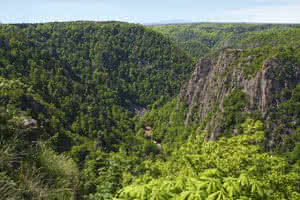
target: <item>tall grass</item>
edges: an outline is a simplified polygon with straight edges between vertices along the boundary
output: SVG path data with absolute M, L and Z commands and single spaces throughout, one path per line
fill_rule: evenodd
M 51 188 L 51 195 L 58 199 L 74 199 L 74 197 L 79 190 L 79 184 L 80 186 L 79 177 L 79 171 L 75 162 L 68 156 L 64 154 L 59 155 L 46 145 L 44 144 L 40 144 L 40 152 L 38 156 L 38 160 L 40 167 L 45 174 L 47 174 L 47 178 L 54 181 L 53 186 L 56 186 Z
M 8 200 L 17 199 L 19 196 L 19 191 L 16 184 L 10 177 L 6 175 L 5 171 L 10 168 L 11 168 L 13 163 L 17 162 L 19 160 L 17 155 L 14 153 L 14 149 L 13 146 L 4 144 L 3 142 L 0 142 L 0 200 Z

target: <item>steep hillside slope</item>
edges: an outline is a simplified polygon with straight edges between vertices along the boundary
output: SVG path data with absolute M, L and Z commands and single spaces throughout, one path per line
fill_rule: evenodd
M 203 58 L 199 61 L 190 81 L 182 90 L 181 94 L 184 100 L 189 106 L 185 122 L 186 125 L 195 122 L 200 122 L 210 134 L 210 140 L 214 140 L 220 136 L 226 135 L 239 134 L 240 125 L 250 116 L 264 120 L 268 129 L 267 141 L 269 147 L 274 147 L 284 140 L 284 134 L 290 135 L 294 133 L 299 125 L 297 119 L 284 120 L 280 122 L 275 122 L 274 115 L 284 102 L 288 101 L 293 96 L 294 90 L 300 82 L 300 66 L 299 53 L 298 49 L 290 48 L 282 48 L 278 50 L 272 49 L 265 53 L 258 50 L 246 50 L 224 49 L 216 59 Z M 286 128 L 282 128 L 281 134 L 276 133 L 276 127 L 284 122 Z M 257 52 L 264 53 L 265 59 L 261 59 L 257 56 Z M 289 123 L 295 123 L 293 127 Z M 262 61 L 255 60 L 259 59 Z
M 121 185 L 120 178 L 123 171 L 135 170 L 144 150 L 144 140 L 135 136 L 135 114 L 161 98 L 167 99 L 178 94 L 183 83 L 189 76 L 194 67 L 193 60 L 179 48 L 175 47 L 171 41 L 160 34 L 139 25 L 115 22 L 100 23 L 90 22 L 72 22 L 68 23 L 0 25 L 0 179 L 5 181 L 0 183 L 0 193 L 8 190 L 6 198 L 25 199 L 37 199 L 41 198 L 52 199 L 76 199 L 93 194 L 98 190 L 101 195 L 113 195 Z M 127 165 L 112 165 L 111 163 L 122 161 L 129 156 Z M 110 169 L 114 172 L 112 176 Z
M 295 25 L 228 25 L 202 24 L 207 30 L 209 26 L 212 33 L 216 29 L 232 28 L 231 40 L 235 40 L 232 45 L 240 48 L 221 48 L 209 50 L 210 56 L 200 59 L 190 81 L 183 86 L 178 103 L 169 103 L 174 105 L 172 110 L 168 105 L 158 109 L 154 109 L 142 119 L 142 123 L 154 125 L 153 133 L 160 139 L 167 138 L 166 142 L 173 141 L 172 137 L 179 135 L 187 138 L 188 133 L 198 128 L 207 130 L 209 134 L 208 139 L 213 140 L 225 136 L 238 135 L 241 131 L 241 125 L 248 117 L 264 121 L 266 131 L 266 148 L 272 151 L 276 149 L 282 152 L 291 152 L 300 139 L 297 129 L 299 125 L 297 118 L 298 117 L 297 96 L 299 80 L 300 52 L 300 29 Z M 190 31 L 182 28 L 186 27 L 200 28 L 200 25 L 169 25 L 175 29 L 180 27 L 185 31 Z M 161 30 L 168 30 L 169 24 L 165 27 L 161 26 Z M 183 124 L 179 119 L 184 119 L 185 128 L 182 128 Z M 156 115 L 161 120 L 154 120 Z
M 26 84 L 35 94 L 39 94 L 42 100 L 58 109 L 52 121 L 56 121 L 66 129 L 79 134 L 92 137 L 96 136 L 97 131 L 110 132 L 117 123 L 116 119 L 121 117 L 121 119 L 135 110 L 146 106 L 163 96 L 172 96 L 178 93 L 182 83 L 189 75 L 193 67 L 192 60 L 184 53 L 161 35 L 140 26 L 123 23 L 106 23 L 104 24 L 80 22 L 76 23 L 55 23 L 36 25 L 1 25 L 0 30 L 0 76 L 9 80 L 17 79 Z M 47 122 L 50 117 L 49 108 L 42 108 L 28 98 L 21 103 L 22 110 L 29 109 L 32 116 L 46 128 L 55 126 Z M 122 117 L 116 113 L 124 113 Z M 51 133 L 56 131 L 47 130 Z M 127 127 L 121 130 L 126 131 Z

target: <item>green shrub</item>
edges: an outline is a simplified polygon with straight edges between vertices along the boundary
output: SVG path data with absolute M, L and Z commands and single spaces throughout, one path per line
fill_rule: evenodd
M 144 145 L 144 153 L 147 155 L 156 155 L 160 153 L 160 151 L 157 146 L 157 145 L 153 143 L 150 141 L 146 141 Z

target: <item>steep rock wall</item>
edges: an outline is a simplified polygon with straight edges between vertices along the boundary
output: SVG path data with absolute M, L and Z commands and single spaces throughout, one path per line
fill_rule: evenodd
M 244 75 L 244 71 L 247 66 L 247 60 L 252 60 L 251 56 L 244 58 L 242 63 L 240 55 L 243 50 L 224 49 L 217 58 L 212 59 L 208 58 L 204 58 L 199 61 L 195 69 L 189 82 L 187 82 L 181 91 L 181 98 L 188 104 L 188 113 L 185 122 L 186 126 L 194 122 L 200 122 L 208 121 L 205 126 L 206 130 L 210 133 L 210 140 L 215 140 L 218 136 L 222 135 L 222 130 L 220 124 L 222 120 L 224 109 L 224 99 L 236 89 L 243 91 L 247 95 L 249 104 L 245 108 L 243 112 L 260 112 L 265 120 L 271 111 L 275 109 L 282 102 L 286 100 L 280 95 L 283 89 L 293 89 L 300 81 L 300 69 L 295 65 L 291 63 L 284 63 L 275 56 L 266 59 L 258 71 L 250 77 Z

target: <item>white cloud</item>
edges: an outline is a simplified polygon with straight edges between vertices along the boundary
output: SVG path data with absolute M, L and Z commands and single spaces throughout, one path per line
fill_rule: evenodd
M 255 22 L 276 23 L 300 23 L 300 3 L 296 3 L 293 5 L 280 6 L 266 7 L 262 7 L 246 9 L 239 9 L 233 10 L 226 12 L 225 16 L 227 16 L 228 20 L 233 20 L 244 19 L 248 20 L 244 22 Z

